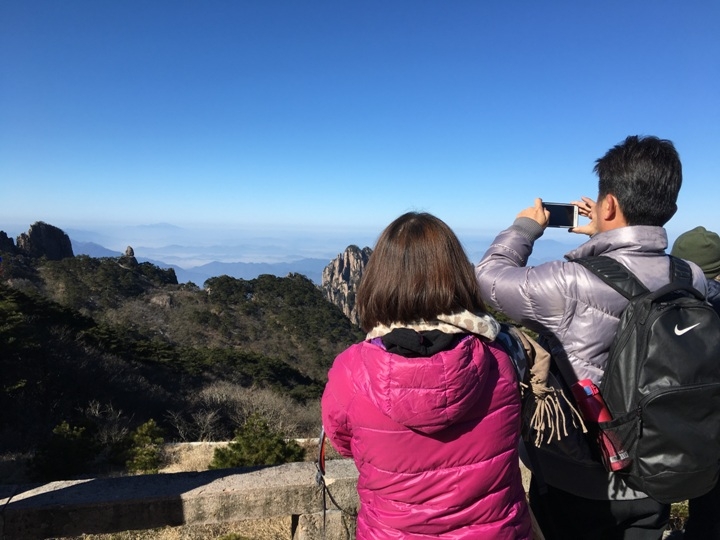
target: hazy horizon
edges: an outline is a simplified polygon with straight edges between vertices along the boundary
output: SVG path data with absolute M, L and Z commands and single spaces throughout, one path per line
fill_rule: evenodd
M 128 246 L 132 247 L 137 258 L 155 260 L 189 269 L 213 262 L 230 263 L 286 263 L 309 259 L 333 260 L 350 245 L 373 248 L 380 231 L 339 231 L 335 229 L 252 229 L 193 229 L 165 223 L 136 226 L 100 226 L 96 229 L 63 228 L 55 224 L 46 222 L 63 230 L 73 242 L 93 243 L 118 253 L 124 253 Z M 547 229 L 536 248 L 542 260 L 561 257 L 567 251 L 587 240 L 585 236 L 572 234 L 560 229 Z M 493 231 L 455 230 L 470 260 L 476 263 L 500 230 Z M 15 240 L 19 234 L 27 232 L 31 224 L 21 229 L 5 229 L 0 223 L 0 229 Z M 533 259 L 538 260 L 537 254 Z

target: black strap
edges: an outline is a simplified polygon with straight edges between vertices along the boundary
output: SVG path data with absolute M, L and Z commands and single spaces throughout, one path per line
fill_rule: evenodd
M 572 262 L 577 262 L 592 272 L 619 293 L 629 300 L 639 295 L 649 292 L 636 276 L 620 262 L 606 256 L 593 256 L 573 259 Z M 692 286 L 693 280 L 692 270 L 686 261 L 670 255 L 670 282 L 684 285 Z
M 342 508 L 335 499 L 327 486 L 325 479 L 325 449 L 326 440 L 325 431 L 323 426 L 320 433 L 319 441 L 318 458 L 315 463 L 317 471 L 316 476 L 316 482 L 321 488 L 323 492 L 322 509 L 323 518 L 322 533 L 322 537 L 326 538 L 327 498 L 329 498 L 333 505 L 344 514 L 352 518 L 357 518 L 356 514 L 350 512 Z
M 315 464 L 317 469 L 316 478 L 316 483 L 322 488 L 322 537 L 325 538 L 326 532 L 327 496 L 327 488 L 324 477 L 325 473 L 325 433 L 324 426 L 322 426 L 319 438 L 318 458 Z
M 693 286 L 693 277 L 692 270 L 688 263 L 684 260 L 671 255 L 669 255 L 671 265 L 670 269 L 671 275 L 671 280 L 674 282 L 678 282 L 688 286 Z
M 647 288 L 640 282 L 638 278 L 623 265 L 617 261 L 609 257 L 603 256 L 595 256 L 573 259 L 573 261 L 582 265 L 627 299 L 649 292 Z

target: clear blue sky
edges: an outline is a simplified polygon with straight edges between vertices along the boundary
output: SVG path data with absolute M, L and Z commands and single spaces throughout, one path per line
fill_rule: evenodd
M 565 202 L 597 192 L 593 161 L 628 134 L 650 134 L 673 140 L 681 155 L 685 171 L 679 212 L 667 227 L 677 233 L 700 224 L 718 231 L 718 183 L 720 176 L 720 3 L 716 0 L 577 1 L 275 0 L 141 0 L 2 0 L 0 8 L 0 229 L 8 231 L 41 220 L 63 228 L 162 223 L 189 226 L 257 227 L 379 230 L 405 210 L 429 210 L 460 231 L 498 231 L 536 197 Z

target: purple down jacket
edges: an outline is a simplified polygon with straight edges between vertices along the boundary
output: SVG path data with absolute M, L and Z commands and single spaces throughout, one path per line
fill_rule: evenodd
M 511 540 L 531 538 L 531 525 L 520 474 L 517 448 L 520 428 L 520 401 L 514 369 L 507 355 L 494 344 L 468 334 L 453 348 L 428 357 L 408 358 L 390 353 L 377 340 L 355 344 L 339 355 L 332 366 L 322 400 L 323 425 L 332 444 L 342 455 L 353 458 L 359 471 L 358 488 L 360 503 L 356 535 L 357 539 L 480 539 Z

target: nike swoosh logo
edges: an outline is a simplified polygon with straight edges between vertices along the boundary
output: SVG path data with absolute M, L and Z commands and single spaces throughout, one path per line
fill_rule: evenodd
M 676 325 L 674 329 L 674 333 L 678 336 L 680 336 L 688 332 L 699 325 L 701 323 L 696 323 L 696 324 L 686 328 L 680 329 L 679 329 L 677 325 Z

